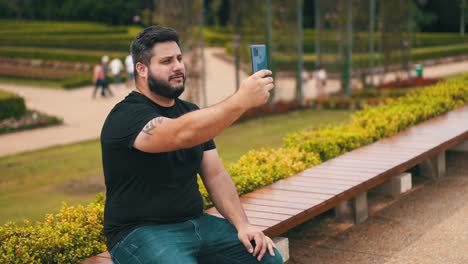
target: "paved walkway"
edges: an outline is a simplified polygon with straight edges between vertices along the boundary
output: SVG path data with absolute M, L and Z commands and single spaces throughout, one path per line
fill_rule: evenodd
M 112 87 L 115 95 L 113 98 L 91 98 L 92 88 L 91 86 L 69 91 L 53 89 L 0 84 L 0 89 L 14 92 L 24 97 L 28 108 L 51 114 L 60 117 L 64 120 L 64 125 L 31 130 L 9 134 L 0 135 L 0 156 L 35 150 L 46 147 L 67 144 L 92 139 L 99 138 L 101 127 L 105 118 L 114 105 L 128 94 L 132 90 L 126 88 L 122 85 Z M 223 48 L 206 48 L 206 68 L 207 101 L 208 105 L 213 105 L 235 92 L 235 78 L 233 65 L 214 56 L 215 53 L 223 52 Z M 468 61 L 443 65 L 425 67 L 425 77 L 437 77 L 456 74 L 464 72 L 468 69 Z M 295 82 L 293 78 L 277 79 L 275 91 L 276 99 L 293 100 L 295 92 Z M 306 83 L 305 94 L 306 98 L 312 98 L 316 96 L 314 80 Z M 339 81 L 330 80 L 327 85 L 327 92 L 334 92 L 339 90 Z M 246 75 L 241 75 L 242 79 Z
M 289 232 L 291 260 L 287 264 L 308 264 L 312 263 L 333 264 L 346 264 L 350 263 L 369 264 L 379 263 L 386 264 L 412 263 L 437 264 L 468 264 L 468 162 L 468 153 L 457 153 L 447 152 L 447 177 L 437 180 L 424 180 L 421 184 L 421 178 L 415 188 L 396 199 L 374 195 L 370 200 L 370 217 L 363 223 L 354 226 L 350 224 L 337 224 L 332 216 L 324 217 L 320 220 L 312 220 Z

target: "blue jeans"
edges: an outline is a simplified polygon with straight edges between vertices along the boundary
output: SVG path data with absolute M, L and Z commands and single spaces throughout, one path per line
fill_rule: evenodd
M 112 259 L 115 264 L 139 264 L 143 263 L 186 264 L 202 263 L 205 264 L 220 264 L 224 263 L 241 264 L 257 263 L 266 264 L 276 264 L 283 263 L 280 253 L 275 249 L 275 256 L 270 256 L 267 250 L 263 258 L 260 262 L 251 254 L 247 250 L 239 240 L 237 234 L 237 230 L 228 222 L 224 219 L 205 214 L 199 218 L 175 224 L 169 224 L 145 226 L 135 229 L 113 247 L 110 252 Z

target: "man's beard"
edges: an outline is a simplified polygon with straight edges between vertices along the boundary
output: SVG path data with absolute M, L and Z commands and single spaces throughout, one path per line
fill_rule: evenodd
M 173 75 L 170 76 L 168 81 L 163 80 L 152 75 L 151 72 L 148 72 L 148 79 L 147 81 L 149 89 L 156 95 L 161 96 L 172 99 L 178 98 L 184 91 L 185 89 L 185 75 L 182 73 L 177 73 Z M 172 87 L 169 83 L 170 80 L 177 77 L 181 77 L 183 78 L 183 82 L 180 86 L 176 87 Z

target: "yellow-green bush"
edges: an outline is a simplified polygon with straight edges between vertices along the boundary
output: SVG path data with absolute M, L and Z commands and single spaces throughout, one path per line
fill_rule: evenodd
M 287 136 L 285 140 L 285 148 L 297 148 L 304 151 L 309 152 L 317 153 L 323 161 L 327 160 L 364 145 L 371 143 L 368 131 L 357 127 L 345 126 L 331 126 L 313 131 L 304 131 L 295 133 Z
M 270 149 L 252 150 L 242 156 L 237 163 L 228 164 L 226 169 L 231 176 L 239 194 L 240 195 L 253 191 L 281 179 L 295 174 L 320 163 L 320 160 L 315 153 L 309 153 L 295 149 L 289 149 L 279 148 L 277 149 Z M 203 184 L 199 180 L 200 191 L 204 200 L 205 209 L 213 205 Z
M 320 155 L 322 160 L 327 160 L 349 151 L 378 140 L 395 134 L 413 125 L 464 105 L 468 102 L 468 74 L 462 78 L 439 84 L 423 89 L 419 89 L 411 92 L 407 95 L 396 99 L 388 99 L 385 104 L 376 107 L 366 108 L 353 114 L 350 123 L 344 125 L 328 127 L 312 131 L 303 131 L 294 133 L 287 136 L 284 141 L 284 147 L 289 148 L 294 147 L 309 152 L 314 152 Z
M 101 193 L 95 200 L 86 207 L 82 206 L 70 207 L 64 204 L 60 212 L 55 215 L 50 214 L 46 216 L 43 222 L 30 223 L 28 220 L 21 224 L 9 223 L 0 228 L 0 263 L 76 263 L 90 256 L 95 255 L 106 250 L 105 241 L 102 231 L 103 225 L 103 217 L 104 199 Z

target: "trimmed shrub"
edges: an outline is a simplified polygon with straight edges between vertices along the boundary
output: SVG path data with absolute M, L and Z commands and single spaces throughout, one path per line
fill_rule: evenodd
M 64 204 L 58 214 L 54 215 L 50 214 L 46 216 L 43 222 L 32 223 L 26 220 L 21 224 L 9 223 L 0 228 L 0 263 L 76 263 L 90 256 L 95 255 L 106 250 L 104 242 L 105 238 L 102 231 L 103 227 L 104 196 L 100 193 L 94 201 L 85 207 L 83 206 L 70 207 Z
M 325 161 L 354 149 L 372 142 L 367 131 L 358 127 L 340 126 L 337 127 L 333 126 L 328 127 L 312 131 L 304 131 L 295 133 L 287 136 L 284 144 L 286 148 L 298 148 L 303 151 L 317 153 L 320 157 L 321 160 Z
M 295 148 L 309 152 L 314 152 L 320 155 L 322 160 L 328 160 L 346 152 L 395 134 L 411 126 L 464 105 L 468 102 L 468 75 L 465 75 L 463 78 L 412 91 L 405 96 L 394 99 L 387 99 L 384 104 L 376 107 L 367 107 L 363 110 L 357 112 L 352 115 L 350 123 L 340 126 L 333 126 L 311 131 L 304 131 L 291 134 L 285 137 L 284 144 L 285 148 Z
M 9 58 L 14 58 L 33 59 L 49 61 L 76 62 L 94 64 L 100 62 L 102 56 L 105 54 L 111 57 L 125 58 L 126 52 L 103 51 L 91 50 L 67 49 L 47 48 L 25 47 L 9 47 L 11 46 L 1 47 L 0 45 L 0 57 Z
M 26 108 L 25 103 L 23 98 L 14 94 L 9 93 L 2 91 L 0 91 L 0 120 L 2 120 L 8 118 L 13 117 L 17 118 L 26 113 Z
M 233 181 L 240 195 L 250 192 L 279 180 L 295 174 L 320 163 L 319 157 L 314 153 L 309 153 L 295 149 L 289 149 L 280 148 L 276 149 L 270 149 L 252 150 L 242 156 L 237 163 L 227 164 L 227 170 Z M 200 191 L 204 200 L 204 206 L 207 208 L 213 205 L 209 198 L 207 190 L 199 178 Z

